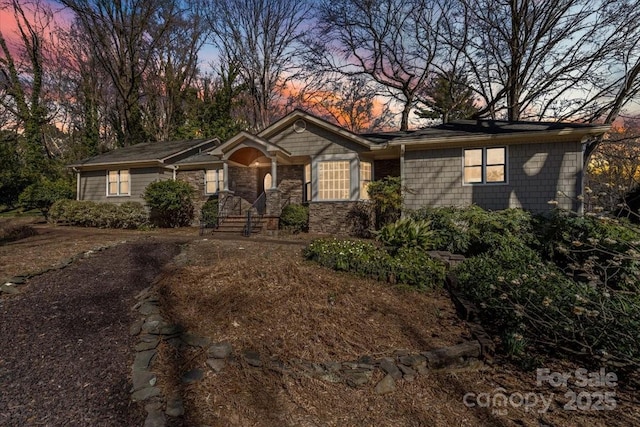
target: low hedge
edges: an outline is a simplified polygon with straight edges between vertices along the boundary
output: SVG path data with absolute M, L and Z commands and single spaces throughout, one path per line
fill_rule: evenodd
M 374 279 L 413 286 L 420 289 L 429 289 L 441 286 L 444 280 L 445 268 L 441 263 L 433 259 L 425 252 L 417 248 L 402 247 L 392 255 L 383 249 L 370 242 L 363 241 L 328 239 L 319 239 L 314 241 L 305 249 L 304 254 L 307 259 L 315 261 L 324 266 L 339 271 L 348 271 L 364 277 L 369 277 Z
M 304 232 L 308 231 L 309 215 L 309 207 L 301 204 L 287 204 L 282 210 L 279 221 L 280 228 L 295 233 Z
M 52 205 L 49 211 L 49 222 L 57 224 L 64 223 L 70 225 L 86 227 L 109 228 L 134 229 L 141 228 L 149 225 L 148 213 L 142 204 L 135 202 L 126 202 L 118 205 L 110 203 L 100 203 L 89 201 L 59 200 Z

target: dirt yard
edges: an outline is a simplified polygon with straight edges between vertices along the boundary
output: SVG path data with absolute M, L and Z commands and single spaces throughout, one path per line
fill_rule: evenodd
M 250 350 L 265 358 L 289 362 L 300 359 L 314 362 L 347 362 L 367 356 L 378 359 L 402 348 L 415 352 L 455 344 L 470 338 L 465 323 L 458 319 L 446 292 L 421 293 L 326 270 L 301 259 L 304 237 L 283 240 L 198 238 L 196 229 L 146 232 L 84 229 L 35 225 L 38 235 L 0 246 L 0 279 L 48 267 L 78 253 L 111 243 L 118 246 L 78 261 L 66 268 L 30 279 L 20 294 L 0 297 L 0 425 L 83 425 L 128 426 L 143 425 L 143 407 L 130 402 L 128 391 L 135 344 L 127 331 L 133 316 L 134 295 L 153 280 L 169 260 L 178 254 L 180 243 L 189 242 L 157 285 L 161 294 L 163 314 L 192 333 L 209 338 L 214 342 L 229 341 L 235 354 Z M 480 371 L 431 372 L 416 376 L 414 381 L 397 380 L 395 392 L 379 396 L 372 390 L 383 375 L 376 373 L 368 384 L 354 387 L 232 362 L 218 375 L 208 368 L 206 352 L 185 347 L 182 351 L 162 342 L 156 369 L 165 394 L 179 393 L 185 404 L 185 417 L 172 420 L 171 425 L 196 426 L 618 426 L 640 425 L 640 399 L 621 377 L 617 387 L 572 389 L 582 394 L 581 410 L 572 411 L 568 388 L 536 384 L 536 372 L 526 372 L 500 360 Z M 586 407 L 585 397 L 597 399 L 597 392 L 615 392 L 615 409 L 599 411 L 593 401 Z M 546 412 L 541 414 L 542 401 L 530 409 L 517 404 L 519 395 L 553 400 Z M 205 369 L 205 378 L 190 385 L 179 382 L 182 374 L 194 368 Z M 553 372 L 574 372 L 579 367 L 566 362 L 547 361 L 541 366 Z M 487 396 L 500 404 L 500 396 L 512 397 L 513 405 L 477 407 Z

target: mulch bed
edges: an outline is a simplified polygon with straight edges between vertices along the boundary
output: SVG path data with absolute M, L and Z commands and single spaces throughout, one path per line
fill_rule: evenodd
M 144 423 L 144 413 L 140 405 L 130 403 L 130 369 L 133 359 L 134 338 L 129 335 L 129 328 L 136 315 L 131 309 L 135 302 L 134 296 L 142 289 L 148 286 L 161 271 L 164 265 L 179 253 L 181 240 L 163 240 L 148 238 L 136 242 L 123 244 L 79 261 L 64 269 L 48 273 L 30 280 L 19 295 L 0 297 L 0 426 L 40 425 L 109 426 L 135 426 Z

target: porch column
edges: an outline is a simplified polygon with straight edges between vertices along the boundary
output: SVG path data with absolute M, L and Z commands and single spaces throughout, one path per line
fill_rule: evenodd
M 223 178 L 224 186 L 223 191 L 228 192 L 229 190 L 229 180 L 228 165 L 227 161 L 224 161 L 223 164 Z
M 271 185 L 271 189 L 276 189 L 277 187 L 277 159 L 275 153 L 271 159 L 271 174 L 272 178 Z

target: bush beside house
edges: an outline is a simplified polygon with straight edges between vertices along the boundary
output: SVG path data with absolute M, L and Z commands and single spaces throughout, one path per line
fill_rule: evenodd
M 49 214 L 49 222 L 57 224 L 65 224 L 84 227 L 112 228 L 133 229 L 143 228 L 149 224 L 149 219 L 147 211 L 142 204 L 135 202 L 126 202 L 119 205 L 108 203 L 100 203 L 88 201 L 60 200 L 52 204 Z
M 282 210 L 279 221 L 279 225 L 281 229 L 289 231 L 293 233 L 305 232 L 308 230 L 309 222 L 309 207 L 301 204 L 287 204 Z
M 189 226 L 194 218 L 194 208 L 193 203 L 194 189 L 187 182 L 174 180 L 164 180 L 151 183 L 146 188 L 143 197 L 150 210 L 150 219 L 153 224 L 162 227 L 167 227 L 172 228 L 176 227 Z

